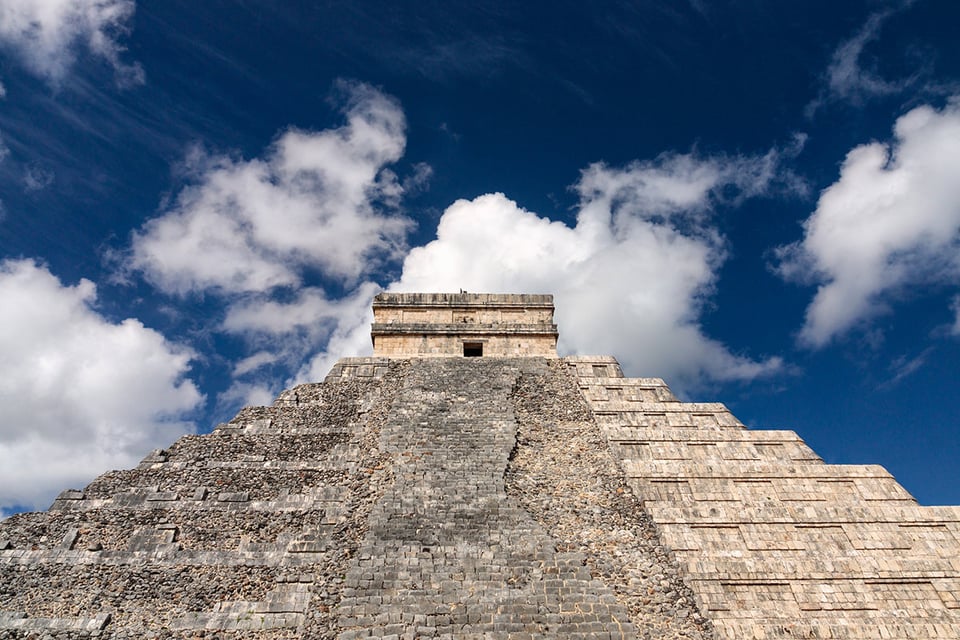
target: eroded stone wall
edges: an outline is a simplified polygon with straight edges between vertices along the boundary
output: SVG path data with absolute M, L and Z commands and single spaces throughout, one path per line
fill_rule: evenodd
M 273 407 L 248 408 L 209 435 L 184 437 L 166 450 L 152 452 L 137 469 L 105 474 L 81 491 L 65 491 L 48 512 L 16 515 L 0 524 L 0 638 L 193 638 L 206 637 L 263 638 L 335 637 L 338 631 L 334 609 L 340 601 L 344 575 L 366 532 L 370 510 L 393 480 L 391 465 L 379 447 L 379 432 L 404 375 L 406 363 L 396 362 L 358 370 L 324 384 L 303 385 L 282 394 Z
M 80 491 L 65 491 L 48 513 L 17 515 L 0 525 L 0 638 L 172 637 L 269 638 L 493 638 L 709 638 L 709 629 L 681 581 L 679 571 L 614 462 L 568 371 L 545 359 L 419 359 L 352 358 L 339 361 L 324 384 L 304 385 L 283 393 L 272 407 L 250 407 L 209 435 L 185 437 L 166 450 L 154 452 L 136 469 L 105 474 Z
M 577 379 L 566 364 L 552 360 L 546 369 L 523 373 L 514 392 L 518 425 L 517 443 L 507 471 L 506 488 L 553 538 L 558 549 L 581 554 L 591 574 L 609 587 L 626 608 L 640 638 L 714 638 L 711 624 L 699 611 L 693 593 L 683 581 L 680 568 L 621 471 L 578 388 Z

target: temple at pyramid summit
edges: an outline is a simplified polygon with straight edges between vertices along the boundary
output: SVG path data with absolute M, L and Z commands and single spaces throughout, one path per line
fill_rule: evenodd
M 791 430 L 749 430 L 720 403 L 680 402 L 660 378 L 625 378 L 613 355 L 559 357 L 552 295 L 382 293 L 374 299 L 373 357 L 342 358 L 324 380 L 283 391 L 271 406 L 249 407 L 208 434 L 187 436 L 149 454 L 135 469 L 107 472 L 82 489 L 65 489 L 46 512 L 17 514 L 0 524 L 0 638 L 448 638 L 770 639 L 775 638 L 960 638 L 960 507 L 922 507 L 879 465 L 827 465 Z

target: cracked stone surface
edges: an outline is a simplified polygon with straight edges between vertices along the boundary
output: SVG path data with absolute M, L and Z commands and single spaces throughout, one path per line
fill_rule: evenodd
M 82 490 L 65 491 L 48 512 L 17 515 L 0 524 L 0 638 L 418 638 L 706 638 L 710 631 L 678 576 L 678 569 L 621 474 L 569 373 L 556 361 L 541 358 L 389 360 L 345 359 L 324 383 L 303 385 L 282 393 L 273 406 L 247 408 L 208 435 L 184 437 L 165 450 L 152 452 L 136 469 L 106 473 Z

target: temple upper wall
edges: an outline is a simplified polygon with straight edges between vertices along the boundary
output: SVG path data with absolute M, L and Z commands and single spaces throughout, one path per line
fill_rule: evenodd
M 510 357 L 538 356 L 555 357 L 558 332 L 553 320 L 554 307 L 552 295 L 516 294 L 430 293 L 383 293 L 376 296 L 373 303 L 374 321 L 371 332 L 375 355 L 388 357 L 465 356 L 487 356 Z

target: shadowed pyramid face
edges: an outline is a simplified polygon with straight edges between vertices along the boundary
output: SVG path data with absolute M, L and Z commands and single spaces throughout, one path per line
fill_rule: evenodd
M 526 357 L 530 356 L 555 357 L 558 333 L 553 317 L 553 295 L 507 294 L 402 294 L 382 293 L 373 302 L 374 318 L 372 336 L 375 356 L 392 357 Z

